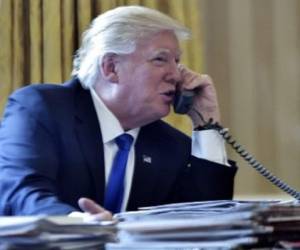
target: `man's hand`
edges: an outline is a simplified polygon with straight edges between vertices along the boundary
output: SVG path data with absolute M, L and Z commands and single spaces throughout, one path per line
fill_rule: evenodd
M 78 204 L 84 213 L 76 212 L 71 213 L 70 216 L 78 217 L 82 217 L 84 221 L 89 222 L 103 221 L 112 220 L 113 218 L 111 212 L 110 212 L 94 202 L 93 200 L 86 198 L 81 198 L 78 200 Z
M 200 125 L 204 125 L 198 114 L 197 115 L 195 111 L 191 110 L 193 109 L 197 110 L 203 117 L 206 122 L 211 118 L 212 118 L 214 122 L 220 122 L 220 115 L 217 97 L 216 91 L 212 79 L 208 75 L 202 74 L 197 73 L 193 71 L 182 65 L 178 66 L 182 78 L 182 82 L 180 88 L 182 90 L 194 90 L 195 94 L 193 102 L 193 107 L 188 113 L 192 121 L 194 129 Z

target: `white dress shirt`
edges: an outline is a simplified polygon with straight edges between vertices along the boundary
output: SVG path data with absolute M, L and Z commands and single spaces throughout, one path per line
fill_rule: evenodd
M 105 175 L 106 184 L 107 184 L 114 157 L 117 152 L 118 148 L 114 140 L 115 138 L 124 133 L 124 130 L 116 117 L 106 106 L 96 93 L 94 89 L 91 89 L 91 94 L 100 126 L 99 137 L 100 140 L 100 132 L 102 135 L 102 139 L 104 147 Z M 192 154 L 196 157 L 227 165 L 227 156 L 223 138 L 219 135 L 217 131 L 211 130 L 207 130 L 205 131 L 194 131 L 192 135 Z M 135 149 L 134 147 L 140 128 L 136 128 L 125 132 L 133 136 L 134 140 L 131 148 L 129 154 L 126 168 L 125 181 L 124 197 L 121 211 L 125 211 L 127 205 L 133 177 L 135 156 Z

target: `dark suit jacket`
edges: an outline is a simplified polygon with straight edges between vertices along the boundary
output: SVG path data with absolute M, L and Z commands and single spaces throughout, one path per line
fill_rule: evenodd
M 78 209 L 77 200 L 81 197 L 88 197 L 103 205 L 105 182 L 103 146 L 97 117 L 89 91 L 83 89 L 76 78 L 62 85 L 44 84 L 28 86 L 15 92 L 8 101 L 0 130 L 0 215 L 50 214 L 65 214 Z M 135 167 L 132 186 L 127 209 L 134 210 L 141 206 L 155 205 L 173 202 L 220 199 L 231 199 L 233 190 L 233 183 L 236 167 L 227 167 L 191 156 L 191 142 L 190 138 L 164 122 L 159 120 L 141 128 L 135 147 L 136 151 Z M 153 158 L 151 163 L 144 161 L 144 156 Z

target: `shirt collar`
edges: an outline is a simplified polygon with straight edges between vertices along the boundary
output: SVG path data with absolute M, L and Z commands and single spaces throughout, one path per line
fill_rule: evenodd
M 116 117 L 106 106 L 93 88 L 90 89 L 90 90 L 92 98 L 97 115 L 101 130 L 103 142 L 106 143 L 113 141 L 114 139 L 125 132 L 117 118 Z M 140 128 L 136 128 L 130 130 L 125 133 L 127 133 L 133 136 L 134 140 L 134 144 L 135 142 L 139 132 Z

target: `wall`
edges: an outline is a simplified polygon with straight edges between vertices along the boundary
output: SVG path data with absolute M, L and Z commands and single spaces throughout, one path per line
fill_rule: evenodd
M 202 26 L 204 30 L 205 58 L 205 70 L 212 75 L 216 83 L 219 94 L 224 126 L 230 127 L 230 132 L 261 162 L 277 175 L 281 177 L 295 188 L 300 189 L 300 152 L 300 86 L 299 82 L 300 72 L 300 1 L 296 0 L 246 0 L 242 1 L 238 0 L 201 0 Z M 236 194 L 282 194 L 278 190 L 261 177 L 235 154 L 230 151 L 230 156 L 237 161 L 240 168 L 237 178 Z

